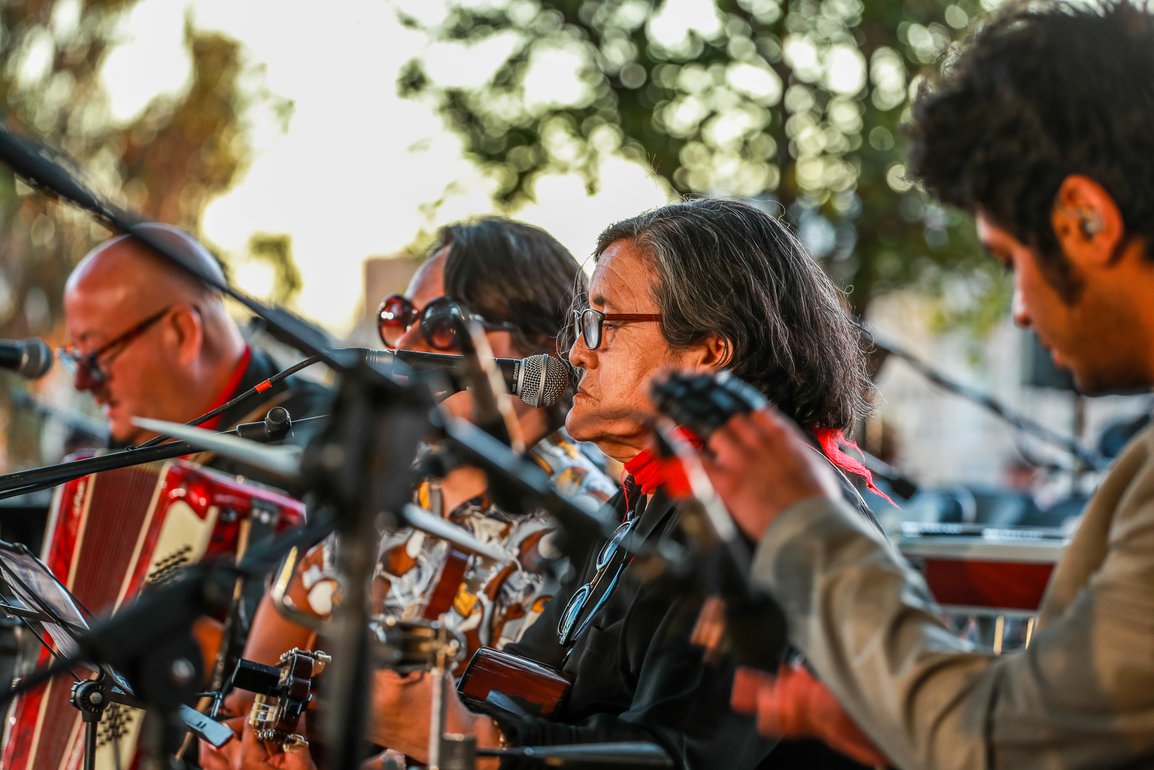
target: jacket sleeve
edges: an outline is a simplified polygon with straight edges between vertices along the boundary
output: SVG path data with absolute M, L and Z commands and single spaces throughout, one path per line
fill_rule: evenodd
M 1154 752 L 1154 477 L 1148 463 L 1111 513 L 1110 544 L 1103 561 L 1050 626 L 1038 633 L 1029 649 L 998 657 L 976 653 L 947 629 L 921 577 L 846 505 L 821 498 L 804 501 L 782 512 L 762 536 L 754 564 L 754 581 L 780 601 L 789 622 L 791 638 L 851 715 L 897 765 L 906 768 L 1046 768 L 1061 769 L 1124 766 Z

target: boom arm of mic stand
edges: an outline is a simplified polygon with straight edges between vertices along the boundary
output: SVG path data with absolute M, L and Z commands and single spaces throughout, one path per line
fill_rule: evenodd
M 1102 456 L 1095 452 L 1084 449 L 1075 439 L 1064 436 L 1012 410 L 992 396 L 958 382 L 931 367 L 913 354 L 877 336 L 873 329 L 863 325 L 863 329 L 877 348 L 886 353 L 906 362 L 913 370 L 930 382 L 981 407 L 1012 426 L 1068 453 L 1086 468 L 1100 470 L 1108 464 Z
M 26 493 L 29 486 L 55 485 L 76 479 L 90 474 L 177 457 L 198 451 L 196 447 L 183 440 L 144 448 L 131 448 L 95 457 L 20 471 L 0 476 L 0 500 Z
M 87 211 L 116 231 L 131 235 L 208 285 L 230 296 L 266 322 L 270 328 L 277 330 L 281 339 L 307 356 L 315 355 L 335 369 L 342 369 L 331 352 L 332 340 L 319 328 L 283 308 L 271 308 L 239 291 L 201 268 L 170 245 L 157 238 L 141 225 L 147 222 L 139 215 L 125 211 L 103 199 L 88 188 L 58 161 L 60 153 L 42 144 L 0 126 L 0 156 L 17 175 L 39 188 L 64 199 Z
M 203 447 L 184 441 L 174 441 L 167 443 L 130 448 L 90 458 L 24 470 L 0 476 L 0 500 L 26 493 L 33 490 L 57 485 L 95 473 L 178 457 L 199 451 Z M 246 438 L 254 439 L 259 436 L 259 432 L 245 430 L 246 426 L 261 425 L 261 422 L 239 424 L 235 430 L 225 432 L 233 435 L 244 431 Z

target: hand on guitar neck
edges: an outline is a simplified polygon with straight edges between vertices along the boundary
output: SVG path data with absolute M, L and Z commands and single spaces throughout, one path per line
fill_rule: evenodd
M 241 738 L 231 741 L 219 750 L 214 750 L 202 741 L 200 754 L 202 767 L 208 770 L 227 767 L 236 768 L 305 768 L 311 766 L 307 739 L 297 732 L 304 712 L 313 699 L 314 680 L 329 663 L 329 656 L 322 652 L 304 651 L 294 648 L 281 655 L 278 665 L 274 667 L 244 659 L 240 660 L 230 683 L 234 690 L 246 690 L 256 693 L 248 718 L 235 717 L 226 722 Z
M 677 422 L 695 431 L 707 444 L 701 458 L 710 480 L 741 530 L 756 542 L 779 513 L 794 504 L 815 497 L 841 498 L 841 486 L 829 463 L 806 437 L 794 421 L 769 404 L 759 392 L 727 372 L 716 375 L 675 373 L 654 384 L 654 400 L 659 408 Z

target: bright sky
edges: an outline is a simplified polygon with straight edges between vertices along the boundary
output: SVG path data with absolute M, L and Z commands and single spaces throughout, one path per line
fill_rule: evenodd
M 363 259 L 399 252 L 422 230 L 457 219 L 494 212 L 486 183 L 461 154 L 459 142 L 428 107 L 398 98 L 394 79 L 402 64 L 422 50 L 423 38 L 397 24 L 393 2 L 386 0 L 350 0 L 324 5 L 267 0 L 141 0 L 127 21 L 123 44 L 111 55 L 105 74 L 115 114 L 129 118 L 158 92 L 179 90 L 190 69 L 181 41 L 185 14 L 191 12 L 198 27 L 219 30 L 243 42 L 251 65 L 262 70 L 265 88 L 295 105 L 286 132 L 268 110 L 253 114 L 255 159 L 239 185 L 207 208 L 203 234 L 224 251 L 242 254 L 252 233 L 288 233 L 305 283 L 296 308 L 336 333 L 347 332 L 361 308 Z M 537 186 L 537 201 L 517 213 L 517 217 L 548 229 L 582 259 L 589 253 L 597 234 L 607 223 L 665 203 L 667 192 L 642 167 L 622 161 L 608 162 L 602 192 L 591 198 L 578 178 L 550 177 Z M 270 284 L 268 272 L 254 266 L 236 271 L 237 282 L 248 292 L 262 297 Z M 484 69 L 438 58 L 438 71 L 461 77 Z M 453 191 L 431 223 L 426 212 L 450 187 Z

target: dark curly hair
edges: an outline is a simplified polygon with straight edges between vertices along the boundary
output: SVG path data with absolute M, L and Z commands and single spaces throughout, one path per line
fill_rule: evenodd
M 660 326 L 664 339 L 674 350 L 700 343 L 713 333 L 730 342 L 729 370 L 761 390 L 784 412 L 808 428 L 845 430 L 866 411 L 866 398 L 871 389 L 866 369 L 861 336 L 845 310 L 842 294 L 781 222 L 758 208 L 732 200 L 702 199 L 666 206 L 611 225 L 600 235 L 595 254 L 599 256 L 613 241 L 629 240 L 651 259 L 657 277 L 653 296 L 662 316 Z
M 944 62 L 941 72 L 924 82 L 913 104 L 911 174 L 939 199 L 971 212 L 980 211 L 1038 254 L 1039 266 L 1050 283 L 1069 302 L 1076 298 L 1081 284 L 1062 253 L 1051 223 L 1052 209 L 1064 178 L 1083 174 L 1104 187 L 1119 208 L 1128 234 L 1154 240 L 1154 18 L 1145 3 L 1112 0 L 1086 5 L 1054 0 L 1012 2 L 979 28 L 961 48 Z

